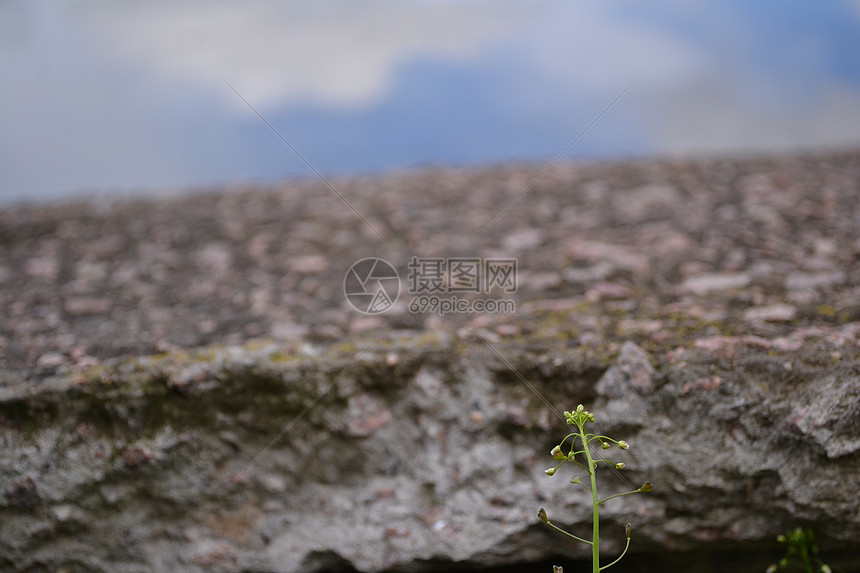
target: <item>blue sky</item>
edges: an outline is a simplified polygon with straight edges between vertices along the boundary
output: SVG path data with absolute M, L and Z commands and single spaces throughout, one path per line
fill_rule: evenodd
M 313 175 L 224 83 L 226 79 L 322 173 L 373 172 L 427 165 L 551 160 L 635 78 L 635 86 L 570 150 L 569 158 L 686 155 L 831 148 L 860 145 L 860 1 L 658 0 L 654 1 L 396 0 L 237 3 L 220 0 L 161 0 L 117 3 L 104 0 L 8 0 L 0 5 L 0 201 L 47 200 L 87 191 L 156 191 Z

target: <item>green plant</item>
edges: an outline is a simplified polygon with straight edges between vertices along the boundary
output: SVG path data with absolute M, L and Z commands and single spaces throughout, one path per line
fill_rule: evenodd
M 607 565 L 600 567 L 599 540 L 599 511 L 601 504 L 611 499 L 631 494 L 648 492 L 652 491 L 652 483 L 646 482 L 638 489 L 608 496 L 602 499 L 598 498 L 597 476 L 596 471 L 599 464 L 603 463 L 620 470 L 624 468 L 624 463 L 616 463 L 606 459 L 594 459 L 591 450 L 591 442 L 599 441 L 603 450 L 611 448 L 612 443 L 624 451 L 630 448 L 625 440 L 618 441 L 607 436 L 587 433 L 585 428 L 587 424 L 595 421 L 594 415 L 588 411 L 580 404 L 573 413 L 564 411 L 565 422 L 570 426 L 575 427 L 575 431 L 570 433 L 550 451 L 554 460 L 560 461 L 558 465 L 544 471 L 549 476 L 554 476 L 561 466 L 568 462 L 577 465 L 587 472 L 590 479 L 590 486 L 584 485 L 578 476 L 574 476 L 569 482 L 590 490 L 592 497 L 592 539 L 588 540 L 572 534 L 558 527 L 550 521 L 544 508 L 539 509 L 538 518 L 544 523 L 577 541 L 590 545 L 592 549 L 592 572 L 597 573 L 619 562 L 624 556 L 629 548 L 631 536 L 631 524 L 626 524 L 625 531 L 627 540 L 624 550 L 619 557 Z M 571 439 L 568 453 L 563 453 L 567 439 Z M 585 458 L 579 462 L 576 457 Z M 580 449 L 576 449 L 578 439 Z
M 787 568 L 792 562 L 796 563 L 799 559 L 807 573 L 831 573 L 832 569 L 817 556 L 818 550 L 815 533 L 812 529 L 806 529 L 798 527 L 783 535 L 777 536 L 777 541 L 787 545 L 786 555 L 776 564 L 771 565 L 766 569 L 767 573 L 774 573 L 781 568 Z

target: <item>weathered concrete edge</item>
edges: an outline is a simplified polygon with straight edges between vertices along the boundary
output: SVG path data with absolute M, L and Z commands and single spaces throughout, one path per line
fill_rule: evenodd
M 507 385 L 518 396 L 532 398 L 519 420 L 503 419 L 493 426 L 512 424 L 530 440 L 551 439 L 558 427 L 547 414 L 549 408 L 535 397 L 508 364 L 552 404 L 570 408 L 569 399 L 593 400 L 609 428 L 632 433 L 638 442 L 684 439 L 666 425 L 666 401 L 689 395 L 693 409 L 680 415 L 695 419 L 708 404 L 707 396 L 741 382 L 729 373 L 765 369 L 766 375 L 751 385 L 737 387 L 747 413 L 729 410 L 709 413 L 727 422 L 726 435 L 744 431 L 744 416 L 783 420 L 789 425 L 781 430 L 796 434 L 796 444 L 776 444 L 778 435 L 762 436 L 759 451 L 773 451 L 773 458 L 765 464 L 777 471 L 786 453 L 805 459 L 824 474 L 857 465 L 859 445 L 846 442 L 832 444 L 833 430 L 803 415 L 802 403 L 796 411 L 785 411 L 784 400 L 794 394 L 814 401 L 814 393 L 842 386 L 846 397 L 857 396 L 860 358 L 856 345 L 839 345 L 832 336 L 845 328 L 835 327 L 808 339 L 806 345 L 780 348 L 774 342 L 750 337 L 711 337 L 682 348 L 664 348 L 647 356 L 654 369 L 653 386 L 636 389 L 635 379 L 624 397 L 605 378 L 624 345 L 612 342 L 592 347 L 554 338 L 494 339 L 490 347 L 478 334 L 460 337 L 445 333 L 392 333 L 358 358 L 345 385 L 358 384 L 365 391 L 385 395 L 392 385 L 408 384 L 424 363 L 459 374 L 472 362 L 489 371 L 496 384 Z M 122 410 L 125 405 L 186 398 L 197 402 L 217 393 L 219 406 L 251 407 L 261 418 L 244 422 L 268 437 L 286 416 L 298 413 L 352 363 L 372 338 L 352 343 L 321 345 L 258 341 L 232 347 L 213 347 L 157 356 L 117 360 L 45 381 L 36 387 L 20 385 L 6 389 L 0 404 L 4 424 L 17 433 L 40 432 L 65 418 L 64 413 L 97 413 L 100 407 L 110 405 L 108 416 L 96 415 L 106 426 L 82 429 L 75 417 L 69 417 L 58 431 L 82 434 L 74 439 L 87 440 L 89 431 L 124 436 L 112 463 L 116 475 L 126 475 L 151 461 L 142 437 L 160 428 L 158 420 L 147 421 L 147 408 Z M 860 535 L 856 499 L 836 493 L 818 492 L 842 499 L 840 513 L 827 515 L 831 525 L 823 532 L 828 539 L 850 541 Z M 681 536 L 688 549 L 698 543 L 752 540 L 739 531 L 729 528 L 720 532 L 695 531 Z M 7 489 L 4 505 L 13 510 L 36 510 L 49 499 L 28 501 L 26 492 Z M 182 408 L 165 413 L 178 435 L 182 425 L 204 427 L 213 420 L 191 416 Z M 678 500 L 662 500 L 673 511 L 693 510 L 696 493 L 674 492 Z M 668 484 L 677 470 L 671 459 L 650 464 Z M 646 534 L 656 545 L 668 548 L 680 532 L 653 532 Z M 823 500 L 812 496 L 805 500 L 809 520 L 820 519 Z M 751 488 L 754 495 L 764 495 L 770 475 L 760 475 Z M 648 410 L 662 403 L 662 415 L 649 427 Z M 702 456 L 708 455 L 708 444 L 688 435 L 689 446 L 703 447 Z M 222 476 L 227 485 L 242 466 L 234 464 Z M 641 455 L 658 460 L 668 452 L 656 449 Z M 360 439 L 365 429 L 347 427 L 341 430 Z M 714 486 L 705 472 L 699 494 Z M 349 393 L 334 397 L 346 404 Z M 794 511 L 788 507 L 779 524 Z M 766 372 L 778 364 L 783 370 Z M 705 502 L 703 510 L 716 511 Z M 758 396 L 750 389 L 760 385 Z

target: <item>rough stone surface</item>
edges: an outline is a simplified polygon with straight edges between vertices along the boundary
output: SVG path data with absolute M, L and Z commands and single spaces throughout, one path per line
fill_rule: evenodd
M 732 571 L 760 571 L 775 555 L 774 535 L 801 524 L 816 528 L 824 552 L 850 571 L 860 553 L 860 286 L 860 153 L 821 156 L 558 165 L 478 240 L 472 242 L 543 166 L 434 171 L 332 182 L 389 244 L 321 185 L 302 183 L 165 200 L 14 207 L 0 215 L 0 571 L 426 571 L 564 561 L 587 555 L 537 522 L 536 510 L 545 506 L 553 520 L 587 534 L 590 509 L 585 490 L 569 485 L 566 469 L 549 479 L 550 449 L 567 433 L 559 413 L 581 402 L 597 414 L 596 430 L 630 442 L 630 450 L 608 452 L 625 470 L 601 472 L 601 486 L 607 495 L 651 480 L 654 493 L 609 501 L 602 510 L 606 555 L 619 551 L 625 522 L 633 522 L 634 540 L 624 570 L 719 571 L 706 556 L 718 552 L 740 555 Z M 406 299 L 383 315 L 367 316 L 349 310 L 340 291 L 345 271 L 360 257 L 381 256 L 403 269 L 411 256 L 517 257 L 523 274 L 513 314 L 440 315 L 409 313 Z M 634 569 L 636 561 L 656 563 L 652 569 Z

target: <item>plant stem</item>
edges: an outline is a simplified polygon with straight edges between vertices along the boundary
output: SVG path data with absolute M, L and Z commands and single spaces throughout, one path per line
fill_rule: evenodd
M 590 545 L 591 542 L 574 535 L 558 527 L 551 522 L 547 521 L 547 525 L 568 536 L 576 540 Z
M 599 562 L 599 507 L 595 465 L 592 459 L 585 431 L 583 426 L 578 426 L 580 431 L 580 437 L 584 446 L 584 450 L 587 460 L 587 468 L 591 481 L 591 485 L 593 508 L 593 525 L 592 548 L 592 573 L 599 573 L 600 569 Z
M 804 563 L 805 570 L 809 573 L 814 573 L 813 566 L 809 556 L 808 547 L 805 539 L 801 538 L 801 542 L 798 544 L 800 549 L 801 557 Z
M 628 537 L 627 539 L 625 548 L 621 555 L 614 561 L 606 566 L 600 567 L 600 570 L 605 570 L 619 562 L 625 555 L 629 547 L 630 542 L 630 538 Z
M 641 491 L 641 489 L 636 489 L 638 490 L 633 490 L 613 495 L 606 498 L 597 503 L 602 504 L 611 499 L 612 499 L 626 495 L 634 494 L 642 492 Z

